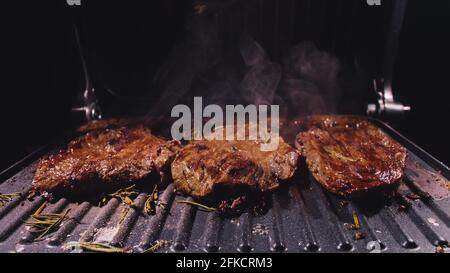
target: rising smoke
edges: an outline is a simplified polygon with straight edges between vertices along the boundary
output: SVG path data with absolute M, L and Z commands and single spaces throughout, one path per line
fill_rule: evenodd
M 296 117 L 313 114 L 336 113 L 340 96 L 339 81 L 340 64 L 337 58 L 329 53 L 321 51 L 312 43 L 306 41 L 290 47 L 284 52 L 280 61 L 273 61 L 264 48 L 247 33 L 238 29 L 234 30 L 237 35 L 229 35 L 230 30 L 225 34 L 216 17 L 208 16 L 190 15 L 188 19 L 186 37 L 185 42 L 175 48 L 154 79 L 154 85 L 159 87 L 162 95 L 151 114 L 163 110 L 170 111 L 171 107 L 177 104 L 191 105 L 194 96 L 202 96 L 205 104 L 217 104 L 223 106 L 227 104 L 247 104 L 264 105 L 279 104 L 281 115 L 291 117 Z

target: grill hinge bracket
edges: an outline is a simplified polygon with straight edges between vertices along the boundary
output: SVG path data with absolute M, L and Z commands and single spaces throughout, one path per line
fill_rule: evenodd
M 401 116 L 406 112 L 411 110 L 411 107 L 403 104 L 395 100 L 392 88 L 392 81 L 397 54 L 401 30 L 403 25 L 404 17 L 407 4 L 407 0 L 395 0 L 394 5 L 390 28 L 388 33 L 384 59 L 383 78 L 374 79 L 374 90 L 376 94 L 376 101 L 367 105 L 367 115 L 374 116 L 387 119 Z

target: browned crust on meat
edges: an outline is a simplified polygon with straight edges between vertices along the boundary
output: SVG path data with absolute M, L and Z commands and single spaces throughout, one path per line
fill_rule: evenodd
M 109 129 L 100 129 L 91 131 L 71 141 L 66 149 L 42 159 L 38 164 L 32 184 L 34 188 L 40 191 L 46 191 L 71 195 L 88 194 L 96 192 L 103 192 L 131 185 L 150 176 L 155 178 L 156 182 L 163 181 L 170 175 L 170 164 L 175 156 L 175 152 L 179 144 L 173 141 L 166 141 L 151 134 L 149 129 L 139 125 L 135 125 Z
M 317 181 L 329 191 L 345 196 L 350 196 L 368 191 L 377 188 L 390 186 L 399 182 L 402 178 L 406 162 L 406 149 L 399 144 L 381 130 L 365 120 L 357 118 L 326 116 L 315 116 L 308 119 L 309 124 L 312 128 L 305 132 L 300 133 L 297 137 L 297 145 L 304 153 L 309 170 Z
M 260 143 L 256 141 L 243 140 L 239 141 L 204 140 L 191 142 L 181 149 L 172 165 L 172 175 L 176 188 L 180 191 L 195 197 L 211 197 L 219 193 L 223 196 L 228 194 L 232 196 L 243 195 L 248 191 L 252 192 L 269 192 L 279 187 L 280 181 L 288 179 L 293 176 L 297 167 L 297 160 L 299 156 L 299 152 L 281 140 L 277 150 L 264 152 L 260 150 Z
M 138 124 L 142 121 L 135 118 L 109 118 L 111 119 L 94 120 L 80 126 L 77 130 L 78 133 L 85 133 L 96 130 L 115 129 L 126 126 L 126 127 L 130 127 Z

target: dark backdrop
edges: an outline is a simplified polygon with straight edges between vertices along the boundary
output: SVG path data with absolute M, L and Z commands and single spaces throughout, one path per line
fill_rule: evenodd
M 1 170 L 37 147 L 51 140 L 69 123 L 69 113 L 77 91 L 83 88 L 79 57 L 71 26 L 74 19 L 78 18 L 64 1 L 15 1 L 14 7 L 7 4 L 3 9 L 8 14 L 2 17 L 2 81 L 1 120 L 2 136 L 0 162 Z M 413 110 L 402 122 L 394 124 L 401 132 L 442 161 L 449 163 L 447 130 L 449 114 L 447 97 L 450 54 L 449 50 L 450 1 L 410 0 L 406 15 L 404 28 L 401 38 L 399 58 L 394 79 L 394 90 L 401 101 L 412 106 Z M 97 53 L 87 52 L 89 63 L 102 67 L 102 71 L 92 70 L 97 79 L 102 77 L 99 73 L 113 75 L 109 78 L 127 94 L 131 92 L 145 92 L 144 85 L 148 83 L 148 76 L 161 64 L 173 45 L 183 40 L 185 14 L 192 9 L 188 1 L 171 7 L 164 6 L 177 1 L 149 1 L 145 4 L 133 4 L 128 1 L 109 1 L 87 7 L 86 0 L 82 1 L 82 12 L 94 25 L 88 26 L 83 38 L 89 46 L 98 49 Z M 360 16 L 365 18 L 365 25 L 359 25 L 355 34 L 350 35 L 361 47 L 355 48 L 343 46 L 342 50 L 349 49 L 365 56 L 370 60 L 379 60 L 380 47 L 383 43 L 383 32 L 379 33 L 375 30 L 386 28 L 386 14 L 367 11 Z M 316 43 L 324 42 L 323 49 L 327 50 L 327 33 L 317 32 L 324 27 L 316 23 L 305 30 Z M 276 60 L 277 50 L 271 45 L 273 41 L 261 35 L 260 41 Z M 376 71 L 377 62 L 364 69 Z M 265 29 L 269 30 L 272 25 L 268 24 Z M 270 1 L 266 1 L 270 12 Z M 173 11 L 163 13 L 161 9 Z M 359 102 L 363 110 L 363 102 Z M 127 54 L 121 56 L 118 52 Z

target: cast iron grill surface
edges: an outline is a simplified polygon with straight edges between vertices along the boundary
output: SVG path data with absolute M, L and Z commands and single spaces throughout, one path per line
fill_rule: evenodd
M 70 241 L 99 242 L 127 248 L 138 253 L 158 240 L 171 241 L 170 247 L 161 248 L 157 252 L 366 252 L 379 250 L 383 252 L 435 252 L 437 246 L 447 244 L 450 237 L 450 202 L 448 185 L 449 169 L 382 122 L 371 120 L 408 149 L 408 158 L 404 181 L 395 196 L 370 200 L 346 202 L 320 188 L 304 167 L 292 183 L 273 194 L 271 208 L 265 215 L 257 216 L 246 213 L 232 219 L 220 217 L 216 212 L 204 212 L 196 207 L 175 202 L 186 197 L 175 194 L 172 184 L 160 193 L 160 200 L 168 204 L 166 209 L 157 208 L 154 216 L 142 213 L 147 193 L 141 193 L 135 200 L 136 209 L 132 207 L 120 225 L 124 207 L 118 199 L 111 199 L 104 207 L 98 207 L 95 203 L 85 202 L 74 203 L 64 198 L 52 201 L 43 211 L 59 213 L 70 209 L 68 216 L 59 229 L 42 240 L 37 242 L 23 223 L 45 202 L 41 196 L 31 201 L 26 200 L 38 159 L 35 154 L 32 164 L 26 165 L 30 158 L 8 170 L 8 174 L 14 171 L 15 175 L 3 180 L 0 186 L 0 193 L 23 192 L 22 197 L 16 198 L 0 209 L 0 252 L 64 252 L 63 245 Z M 364 238 L 359 241 L 354 238 L 355 231 L 349 228 L 355 212 L 359 219 Z M 409 197 L 420 195 L 420 199 Z

